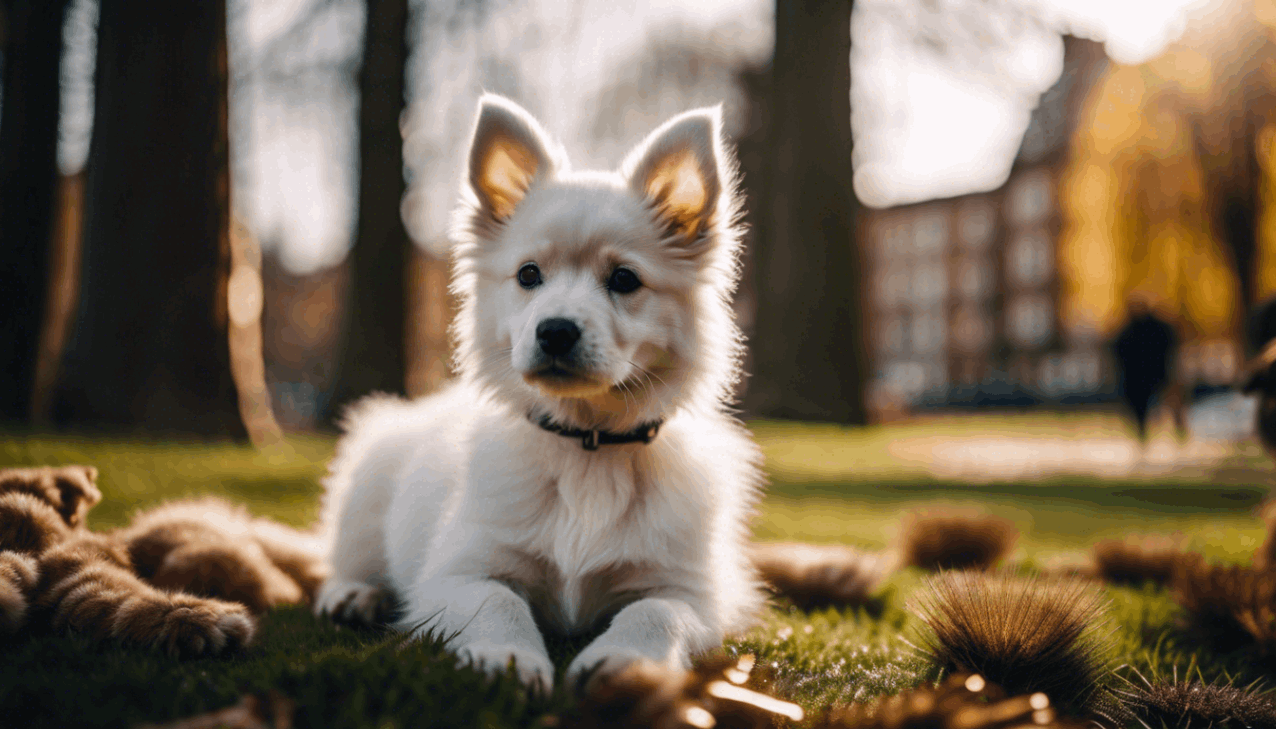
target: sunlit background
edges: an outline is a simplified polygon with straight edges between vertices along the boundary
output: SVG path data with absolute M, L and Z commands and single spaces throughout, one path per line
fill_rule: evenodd
M 1194 434 L 1224 440 L 1246 438 L 1254 404 L 1227 391 L 1247 356 L 1241 325 L 1247 308 L 1276 293 L 1276 114 L 1269 100 L 1276 85 L 1276 4 L 1266 0 L 857 0 L 850 29 L 854 190 L 862 206 L 854 243 L 863 255 L 868 367 L 863 384 L 870 419 L 881 421 L 935 409 L 996 406 L 1103 406 L 1116 398 L 1109 342 L 1126 320 L 1126 301 L 1139 296 L 1181 333 L 1175 375 L 1191 408 L 1188 426 Z M 687 108 L 723 102 L 729 131 L 746 153 L 760 123 L 756 81 L 771 63 L 774 4 L 754 0 L 701 2 L 512 0 L 504 2 L 445 2 L 410 4 L 406 111 L 400 120 L 407 187 L 400 214 L 417 252 L 409 264 L 407 393 L 428 393 L 448 378 L 447 224 L 476 97 L 485 90 L 507 94 L 526 106 L 565 144 L 577 166 L 615 166 L 625 150 L 668 115 Z M 228 7 L 232 205 L 236 221 L 230 314 L 237 351 L 260 352 L 237 365 L 256 386 L 241 388 L 241 406 L 291 430 L 328 423 L 349 286 L 346 263 L 357 221 L 359 75 L 365 6 L 354 0 L 231 0 Z M 65 24 L 58 162 L 62 178 L 62 289 L 74 290 L 77 193 L 91 138 L 97 10 L 93 0 L 73 0 Z M 752 327 L 756 281 L 747 276 L 736 306 L 745 329 Z
M 325 482 L 350 405 L 376 392 L 425 397 L 451 380 L 449 225 L 479 95 L 497 91 L 526 106 L 565 147 L 575 168 L 610 167 L 663 120 L 690 108 L 720 104 L 742 178 L 744 256 L 733 310 L 749 344 L 732 408 L 759 449 L 765 485 L 748 523 L 751 556 L 777 594 L 755 628 L 723 645 L 761 668 L 766 691 L 805 705 L 816 724 L 923 680 L 926 596 L 939 594 L 922 570 L 970 566 L 1042 573 L 1041 613 L 1073 610 L 1053 580 L 1075 575 L 1143 585 L 1111 586 L 1081 621 L 1112 643 L 1091 655 L 1129 683 L 1091 694 L 1110 723 L 1153 707 L 1136 681 L 1152 679 L 1197 708 L 1201 680 L 1248 706 L 1270 706 L 1272 569 L 1276 554 L 1276 0 L 0 0 L 0 472 L 17 465 L 92 464 L 101 496 L 89 523 L 108 541 L 146 509 L 172 499 L 220 496 L 256 515 L 321 532 Z M 485 725 L 529 725 L 537 705 L 468 674 L 379 632 L 333 631 L 303 608 L 264 615 L 257 648 L 229 660 L 177 664 L 110 648 L 82 650 L 84 636 L 17 636 L 15 682 L 0 678 L 0 701 L 61 710 L 67 724 L 132 725 L 266 688 L 236 706 L 306 723 L 429 724 L 437 706 L 469 703 Z M 1001 650 L 1049 646 L 1049 664 L 1072 649 L 1025 624 L 981 618 Z M 959 666 L 1013 687 L 963 656 Z M 575 721 L 555 708 L 535 725 Z

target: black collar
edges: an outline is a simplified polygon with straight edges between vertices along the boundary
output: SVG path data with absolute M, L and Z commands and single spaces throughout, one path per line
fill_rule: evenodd
M 630 431 L 619 433 L 595 429 L 590 430 L 586 429 L 569 428 L 552 422 L 548 415 L 537 418 L 529 413 L 528 418 L 542 429 L 566 437 L 581 439 L 582 448 L 590 451 L 597 450 L 600 445 L 633 443 L 640 442 L 648 445 L 655 437 L 664 421 L 658 421 L 642 424 Z

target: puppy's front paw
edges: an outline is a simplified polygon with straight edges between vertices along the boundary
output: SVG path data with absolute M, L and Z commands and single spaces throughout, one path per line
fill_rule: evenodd
M 314 602 L 314 610 L 317 615 L 330 617 L 334 622 L 361 625 L 379 625 L 388 622 L 394 610 L 394 600 L 392 594 L 385 588 L 354 581 L 335 579 L 329 579 L 322 585 Z
M 547 694 L 552 690 L 553 684 L 554 668 L 548 657 L 535 651 L 510 645 L 495 644 L 486 642 L 474 642 L 457 649 L 458 660 L 463 664 L 468 663 L 492 675 L 503 673 L 507 669 L 512 659 L 517 674 L 521 682 L 530 689 Z
M 652 658 L 635 649 L 614 645 L 594 645 L 587 646 L 570 664 L 566 672 L 567 681 L 578 690 L 585 690 L 599 678 L 613 676 L 640 662 L 652 662 Z

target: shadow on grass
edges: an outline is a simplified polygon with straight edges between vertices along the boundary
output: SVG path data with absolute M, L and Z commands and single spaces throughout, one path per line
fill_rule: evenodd
M 1265 485 L 1241 486 L 1119 484 L 1110 486 L 1092 481 L 1059 481 L 1055 482 L 970 484 L 961 482 L 937 480 L 858 482 L 790 481 L 775 479 L 767 490 L 770 495 L 789 497 L 821 496 L 883 502 L 925 501 L 943 499 L 988 501 L 993 496 L 998 502 L 1031 508 L 1052 502 L 1094 509 L 1168 513 L 1248 513 L 1268 497 L 1271 489 Z
M 0 710 L 5 727 L 128 727 L 145 722 L 168 721 L 233 705 L 244 693 L 275 689 L 297 702 L 296 727 L 529 727 L 548 712 L 567 705 L 562 691 L 547 699 L 528 696 L 511 674 L 492 681 L 473 669 L 455 667 L 455 660 L 436 639 L 401 644 L 401 635 L 364 630 L 339 629 L 298 607 L 272 612 L 262 620 L 259 642 L 247 650 L 227 657 L 180 661 L 148 651 L 96 644 L 79 635 L 21 635 L 0 644 Z

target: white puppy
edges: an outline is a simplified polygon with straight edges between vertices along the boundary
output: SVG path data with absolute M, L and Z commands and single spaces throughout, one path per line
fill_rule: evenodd
M 491 94 L 482 98 L 454 230 L 454 289 L 463 303 L 455 326 L 459 382 L 440 394 L 411 403 L 385 397 L 366 400 L 351 411 L 328 484 L 333 543 L 332 576 L 319 593 L 316 610 L 344 620 L 376 621 L 389 594 L 405 606 L 400 628 L 446 634 L 460 657 L 498 672 L 513 660 L 523 681 L 549 689 L 554 673 L 541 631 L 568 636 L 606 628 L 569 666 L 567 678 L 574 681 L 590 668 L 614 672 L 640 657 L 677 667 L 747 624 L 761 603 L 759 585 L 746 551 L 747 525 L 760 485 L 759 452 L 746 431 L 727 411 L 730 391 L 739 374 L 741 340 L 728 303 L 738 275 L 739 230 L 735 167 L 721 137 L 718 108 L 688 112 L 661 126 L 629 156 L 618 173 L 572 172 L 562 151 L 523 109 Z

